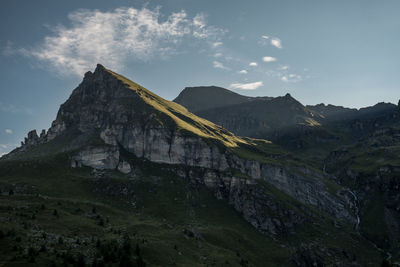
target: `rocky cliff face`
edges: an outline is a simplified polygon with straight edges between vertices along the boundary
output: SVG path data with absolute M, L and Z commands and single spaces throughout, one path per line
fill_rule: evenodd
M 213 190 L 216 196 L 230 202 L 248 221 L 262 232 L 273 234 L 292 231 L 295 224 L 302 223 L 305 219 L 292 210 L 282 209 L 272 197 L 264 194 L 262 189 L 256 186 L 257 181 L 264 181 L 304 204 L 314 206 L 340 219 L 352 222 L 355 218 L 346 210 L 346 200 L 329 193 L 323 181 L 324 177 L 320 174 L 307 168 L 299 169 L 292 169 L 282 166 L 244 159 L 239 157 L 229 149 L 221 149 L 221 145 L 227 142 L 234 145 L 245 141 L 214 125 L 202 124 L 202 120 L 189 113 L 180 113 L 184 108 L 180 106 L 169 106 L 168 102 L 138 86 L 136 90 L 132 90 L 123 79 L 99 64 L 94 73 L 88 72 L 82 82 L 73 92 L 69 99 L 61 106 L 56 119 L 47 133 L 42 133 L 39 138 L 35 132 L 31 132 L 20 150 L 54 140 L 70 131 L 76 131 L 83 135 L 89 133 L 97 137 L 98 142 L 82 145 L 71 157 L 71 167 L 87 166 L 97 169 L 116 169 L 124 173 L 129 173 L 133 167 L 131 162 L 121 155 L 125 152 L 152 162 L 193 167 L 203 170 L 201 174 L 192 173 L 188 178 L 200 181 Z M 231 169 L 238 170 L 249 178 L 237 178 L 230 174 Z M 279 214 L 274 218 L 264 213 L 267 208 Z M 190 123 L 198 128 L 182 128 L 183 123 Z M 219 131 L 216 135 L 215 128 Z

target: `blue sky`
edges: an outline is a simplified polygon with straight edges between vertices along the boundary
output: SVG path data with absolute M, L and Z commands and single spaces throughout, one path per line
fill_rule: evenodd
M 221 86 L 242 94 L 254 96 L 277 96 L 289 93 L 304 104 L 328 103 L 358 108 L 384 101 L 395 103 L 399 100 L 400 68 L 400 1 L 370 1 L 366 0 L 308 1 L 289 0 L 271 1 L 197 1 L 193 0 L 135 1 L 104 0 L 88 1 L 43 1 L 2 0 L 0 7 L 0 155 L 14 148 L 31 129 L 47 129 L 56 115 L 59 105 L 64 102 L 81 80 L 85 72 L 95 68 L 95 64 L 99 63 L 124 75 L 171 101 L 185 86 L 210 85 Z

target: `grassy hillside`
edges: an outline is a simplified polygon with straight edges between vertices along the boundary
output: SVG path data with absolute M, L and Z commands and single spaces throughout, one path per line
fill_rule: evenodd
M 44 265 L 71 263 L 80 261 L 80 255 L 89 255 L 93 258 L 117 265 L 124 260 L 125 252 L 131 255 L 130 260 L 136 264 L 140 256 L 150 266 L 176 265 L 181 266 L 213 265 L 238 266 L 245 263 L 253 265 L 262 262 L 273 264 L 287 264 L 289 259 L 289 251 L 272 240 L 259 234 L 224 202 L 218 200 L 205 188 L 190 189 L 189 183 L 158 167 L 148 166 L 141 175 L 134 178 L 128 177 L 115 172 L 107 172 L 97 177 L 88 169 L 71 169 L 64 165 L 65 158 L 61 157 L 51 161 L 13 161 L 1 162 L 0 166 L 1 174 L 0 187 L 3 193 L 0 204 L 0 251 L 0 262 L 9 262 L 4 266 L 11 266 L 21 263 L 33 263 Z M 141 250 L 138 256 L 136 246 Z M 128 241 L 130 250 L 126 248 Z
M 297 229 L 297 233 L 286 236 L 277 236 L 275 240 L 259 233 L 224 201 L 218 200 L 205 187 L 174 175 L 169 166 L 156 164 L 136 159 L 134 175 L 127 176 L 113 171 L 96 172 L 88 168 L 72 169 L 66 165 L 68 155 L 60 155 L 51 159 L 19 160 L 0 160 L 0 187 L 2 194 L 0 198 L 0 262 L 4 262 L 7 267 L 21 264 L 36 265 L 83 265 L 103 262 L 111 266 L 144 266 L 143 261 L 149 266 L 175 265 L 180 266 L 292 266 L 297 258 L 308 257 L 315 258 L 327 263 L 343 258 L 341 250 L 348 252 L 348 263 L 354 258 L 368 266 L 376 266 L 382 259 L 380 254 L 358 236 L 350 234 L 352 226 L 344 226 L 339 230 L 335 228 L 331 217 L 310 208 L 308 212 L 293 199 L 266 183 L 257 185 L 265 188 L 265 193 L 271 195 L 283 205 L 295 210 L 307 217 L 310 223 Z

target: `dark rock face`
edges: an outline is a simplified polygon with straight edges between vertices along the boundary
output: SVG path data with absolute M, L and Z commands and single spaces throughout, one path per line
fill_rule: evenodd
M 229 150 L 221 151 L 219 147 L 200 136 L 179 131 L 174 121 L 159 112 L 145 102 L 138 92 L 129 89 L 126 84 L 99 64 L 94 73 L 88 72 L 82 82 L 73 92 L 68 100 L 60 108 L 56 119 L 46 134 L 42 132 L 39 138 L 34 130 L 29 134 L 25 146 L 30 146 L 52 141 L 70 131 L 76 131 L 83 135 L 91 134 L 97 141 L 81 145 L 71 158 L 71 167 L 89 166 L 95 169 L 115 169 L 128 174 L 134 167 L 122 154 L 126 152 L 135 156 L 152 162 L 201 168 L 205 171 L 201 175 L 190 174 L 191 179 L 199 180 L 214 192 L 217 197 L 228 201 L 245 219 L 262 232 L 270 234 L 290 233 L 294 231 L 296 225 L 303 223 L 305 219 L 293 211 L 282 208 L 279 203 L 256 186 L 257 181 L 265 181 L 303 204 L 312 205 L 342 220 L 354 221 L 353 217 L 347 210 L 345 200 L 328 192 L 321 175 L 310 169 L 300 169 L 295 172 L 272 164 L 262 164 L 256 161 L 246 160 L 238 157 Z M 238 169 L 242 173 L 248 175 L 250 179 L 237 178 L 227 174 L 231 168 Z M 280 101 L 294 102 L 290 96 L 285 96 Z M 268 216 L 272 213 L 277 215 L 273 217 Z M 298 108 L 303 111 L 303 107 L 294 106 Z M 265 212 L 267 208 L 270 212 Z
M 25 137 L 24 142 L 21 142 L 21 146 L 20 148 L 21 152 L 24 151 L 29 148 L 43 143 L 47 141 L 46 137 L 45 130 L 42 130 L 40 137 L 37 134 L 36 130 L 33 130 L 28 133 L 27 137 Z
M 263 99 L 264 100 L 269 100 L 273 97 L 254 97 L 244 96 L 231 91 L 227 89 L 215 86 L 200 86 L 198 87 L 186 87 L 173 101 L 184 106 L 194 113 L 204 110 L 225 107 L 238 104 L 252 102 L 250 101 Z
M 357 113 L 357 109 L 345 108 L 347 107 L 331 105 L 331 104 L 326 105 L 322 103 L 321 104 L 313 105 L 307 105 L 306 107 L 311 110 L 316 112 L 322 115 L 327 119 L 333 120 L 336 119 L 341 119 L 352 116 L 353 115 Z
M 319 113 L 311 110 L 304 106 L 289 94 L 279 97 L 250 97 L 237 94 L 223 88 L 217 87 L 190 87 L 184 89 L 174 101 L 184 106 L 197 115 L 207 119 L 219 125 L 240 136 L 246 136 L 274 140 L 285 131 L 289 128 L 314 124 L 318 124 L 318 121 L 323 118 Z

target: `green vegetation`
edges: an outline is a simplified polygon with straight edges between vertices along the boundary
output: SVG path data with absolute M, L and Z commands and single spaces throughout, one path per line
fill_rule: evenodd
M 142 261 L 148 265 L 172 265 L 187 266 L 206 265 L 239 266 L 241 261 L 245 261 L 252 265 L 256 265 L 261 262 L 271 265 L 281 264 L 285 265 L 290 261 L 289 251 L 280 247 L 275 241 L 261 235 L 238 214 L 223 201 L 218 201 L 209 190 L 203 187 L 191 190 L 188 182 L 157 166 L 143 166 L 143 176 L 132 179 L 112 171 L 106 172 L 102 178 L 98 178 L 87 168 L 71 169 L 64 165 L 65 157 L 57 157 L 52 160 L 14 161 L 1 162 L 0 167 L 1 175 L 0 186 L 2 191 L 14 189 L 14 195 L 4 195 L 0 197 L 0 229 L 4 236 L 0 240 L 0 262 L 8 262 L 5 267 L 30 262 L 40 265 L 82 264 L 83 253 L 86 265 L 89 258 L 92 262 L 119 264 L 123 262 L 132 262 L 134 266 L 140 266 L 138 262 Z M 130 253 L 127 258 L 124 243 L 129 236 Z M 135 247 L 139 247 L 140 256 L 136 251 Z
M 168 165 L 161 165 L 132 158 L 134 165 L 141 170 L 141 174 L 131 177 L 112 171 L 104 171 L 100 176 L 88 168 L 70 169 L 65 163 L 69 155 L 59 155 L 51 159 L 21 160 L 0 160 L 0 188 L 2 192 L 15 191 L 12 195 L 5 194 L 0 197 L 0 251 L 0 262 L 9 262 L 5 266 L 27 263 L 42 265 L 69 265 L 83 266 L 90 264 L 102 264 L 126 266 L 163 266 L 167 265 L 190 266 L 210 265 L 225 266 L 289 266 L 293 257 L 293 250 L 302 243 L 311 245 L 318 240 L 323 240 L 324 247 L 345 249 L 352 252 L 362 262 L 380 262 L 380 256 L 370 247 L 362 245 L 362 241 L 349 235 L 350 229 L 340 230 L 343 234 L 338 235 L 330 217 L 317 211 L 306 212 L 300 203 L 265 182 L 259 181 L 257 187 L 264 188 L 265 194 L 278 201 L 283 209 L 292 209 L 314 223 L 297 228 L 297 233 L 279 237 L 276 241 L 259 233 L 223 200 L 217 200 L 210 190 L 201 185 L 193 186 L 190 181 L 176 176 Z M 335 257 L 332 253 L 332 258 L 324 262 L 334 261 Z M 362 251 L 355 250 L 361 246 L 365 246 Z M 272 214 L 277 211 L 265 209 Z

